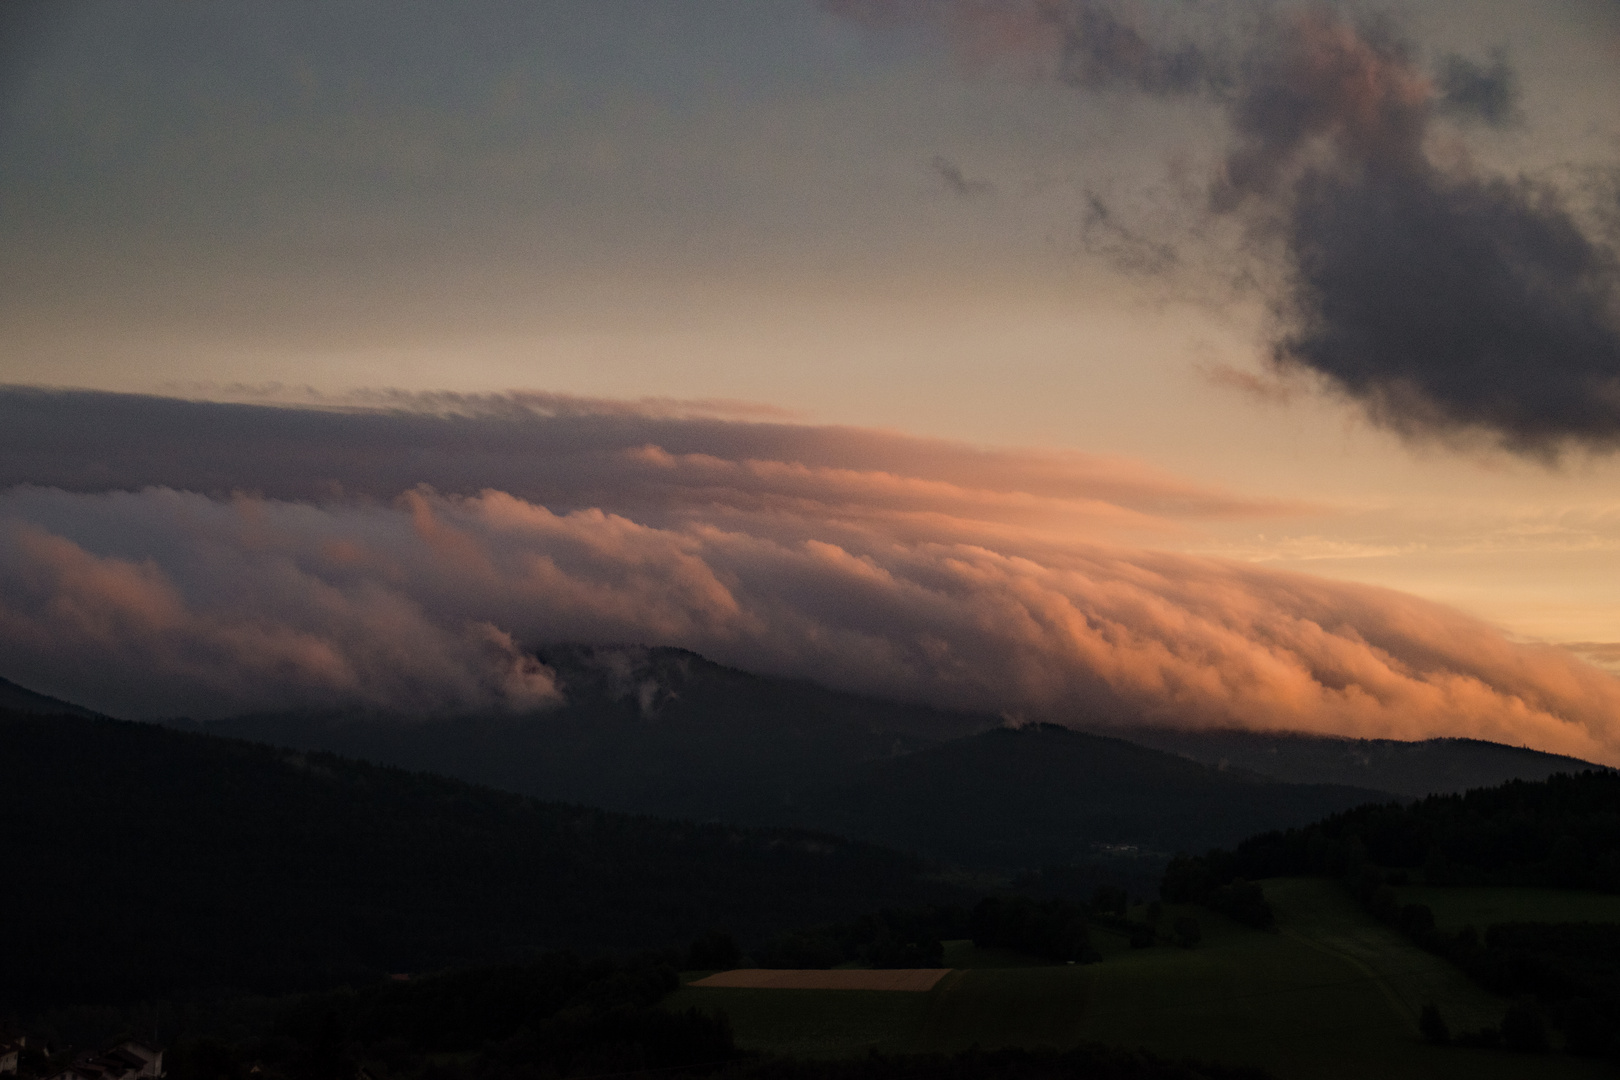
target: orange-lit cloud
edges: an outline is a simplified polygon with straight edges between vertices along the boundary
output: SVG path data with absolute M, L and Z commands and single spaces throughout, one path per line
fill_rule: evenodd
M 559 641 L 677 644 L 745 668 L 818 679 L 841 687 L 1022 717 L 1094 724 L 1236 725 L 1402 738 L 1464 734 L 1620 762 L 1620 682 L 1561 649 L 1514 644 L 1486 624 L 1412 596 L 1217 560 L 1149 550 L 1112 540 L 1119 518 L 1174 528 L 1174 520 L 1123 503 L 1206 509 L 1243 503 L 1145 472 L 1086 461 L 1070 476 L 1052 459 L 941 446 L 937 473 L 907 439 L 882 433 L 685 421 L 662 432 L 691 444 L 678 454 L 607 417 L 574 417 L 570 446 L 612 446 L 595 458 L 558 452 L 534 462 L 533 485 L 583 462 L 595 504 L 554 505 L 500 489 L 445 494 L 423 488 L 315 501 L 173 490 L 74 492 L 20 485 L 0 494 L 0 671 L 115 712 L 214 715 L 248 709 L 357 702 L 421 712 L 476 706 L 532 708 L 554 692 L 547 676 L 521 649 Z M 1047 494 L 999 490 L 985 480 L 1019 471 Z M 472 421 L 460 431 L 464 450 L 494 436 Z M 1074 494 L 1107 484 L 1120 501 Z M 885 467 L 860 469 L 861 446 Z

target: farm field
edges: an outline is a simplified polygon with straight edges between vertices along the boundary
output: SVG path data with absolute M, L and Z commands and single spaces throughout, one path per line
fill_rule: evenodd
M 1431 907 L 1439 928 L 1452 933 L 1470 923 L 1482 931 L 1491 923 L 1514 922 L 1601 922 L 1620 923 L 1620 896 L 1586 891 L 1511 887 L 1436 887 L 1414 886 L 1395 889 L 1400 904 L 1419 903 Z
M 1579 1078 L 1609 1075 L 1600 1064 L 1560 1055 L 1533 1058 L 1501 1052 L 1427 1045 L 1417 1035 L 1417 1010 L 1434 1000 L 1455 1031 L 1499 1021 L 1506 1004 L 1476 988 L 1448 965 L 1368 917 L 1332 882 L 1290 878 L 1263 883 L 1280 916 L 1276 934 L 1247 929 L 1203 909 L 1165 908 L 1165 919 L 1191 913 L 1203 927 L 1204 941 L 1192 951 L 1164 945 L 1132 951 L 1115 934 L 1093 930 L 1104 961 L 1082 966 L 1041 964 L 997 950 L 979 950 L 965 942 L 948 944 L 945 963 L 955 969 L 926 994 L 872 991 L 715 989 L 686 986 L 668 1000 L 669 1007 L 724 1010 L 742 1047 L 797 1056 L 835 1057 L 877 1052 L 955 1051 L 977 1045 L 1068 1046 L 1084 1040 L 1147 1048 L 1160 1056 L 1210 1059 L 1263 1066 L 1285 1080 L 1344 1078 Z

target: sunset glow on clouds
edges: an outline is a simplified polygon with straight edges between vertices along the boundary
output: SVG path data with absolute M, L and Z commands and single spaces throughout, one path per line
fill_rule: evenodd
M 122 715 L 353 705 L 423 714 L 474 708 L 544 709 L 559 692 L 529 650 L 554 642 L 678 644 L 741 667 L 1021 718 L 1092 724 L 1228 725 L 1398 737 L 1469 735 L 1620 762 L 1616 645 L 1620 631 L 1620 130 L 1620 8 L 1593 3 L 1143 4 L 1097 0 L 616 0 L 396 8 L 360 1 L 302 20 L 274 4 L 29 6 L 0 29 L 0 538 L 0 676 Z
M 568 410 L 564 415 L 483 408 L 481 415 L 338 413 L 89 397 L 81 401 L 126 419 L 233 416 L 237 438 L 220 437 L 208 466 L 219 481 L 294 429 L 330 475 L 300 475 L 279 461 L 283 485 L 341 481 L 349 496 L 307 499 L 182 491 L 190 460 L 109 462 L 64 424 L 59 479 L 100 466 L 150 470 L 135 490 L 107 492 L 16 486 L 0 499 L 0 665 L 117 713 L 214 715 L 274 707 L 362 704 L 420 714 L 470 708 L 542 709 L 556 691 L 523 649 L 569 641 L 676 644 L 747 669 L 810 677 L 846 688 L 1031 719 L 1126 727 L 1142 723 L 1279 728 L 1406 738 L 1462 733 L 1604 760 L 1620 760 L 1620 683 L 1562 650 L 1513 644 L 1485 624 L 1408 595 L 1122 544 L 1121 531 L 1175 533 L 1202 517 L 1299 512 L 1206 492 L 1128 464 L 975 451 L 874 432 Z M 403 436 L 427 454 L 452 429 L 460 465 L 508 458 L 531 491 L 591 490 L 593 503 L 558 509 L 506 491 L 387 487 Z M 656 431 L 683 453 L 641 440 Z

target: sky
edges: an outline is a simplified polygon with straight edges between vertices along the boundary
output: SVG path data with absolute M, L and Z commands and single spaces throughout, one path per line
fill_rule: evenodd
M 564 638 L 682 645 L 737 665 L 1021 717 L 1095 723 L 1215 724 L 1403 737 L 1466 733 L 1620 762 L 1620 330 L 1620 6 L 1611 0 L 1313 5 L 1222 0 L 579 0 L 569 3 L 11 3 L 0 16 L 0 661 L 0 675 L 125 716 L 358 702 L 389 709 L 539 708 L 562 692 L 525 649 Z

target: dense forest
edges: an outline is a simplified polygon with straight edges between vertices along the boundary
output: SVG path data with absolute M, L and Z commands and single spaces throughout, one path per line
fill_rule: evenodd
M 1620 773 L 1592 770 L 1576 775 L 1556 775 L 1540 782 L 1518 781 L 1456 795 L 1433 796 L 1411 803 L 1370 804 L 1335 814 L 1307 827 L 1264 833 L 1198 860 L 1178 860 L 1165 879 L 1173 892 L 1201 889 L 1203 876 L 1218 881 L 1296 874 L 1353 875 L 1362 864 L 1421 871 L 1427 883 L 1466 885 L 1538 885 L 1620 892 Z
M 0 944 L 8 969 L 27 976 L 0 980 L 0 1015 L 72 1003 L 109 1003 L 203 994 L 270 994 L 373 981 L 382 975 L 501 961 L 562 946 L 591 952 L 668 946 L 718 925 L 753 943 L 788 929 L 850 918 L 879 907 L 962 902 L 967 894 L 927 879 L 918 861 L 887 850 L 814 833 L 673 822 L 542 802 L 430 776 L 140 724 L 94 719 L 0 713 L 0 848 L 19 877 L 8 887 Z
M 1426 904 L 1400 904 L 1395 888 L 1413 881 L 1440 886 L 1516 885 L 1620 892 L 1620 773 L 1588 771 L 1535 782 L 1523 781 L 1405 804 L 1370 805 L 1334 815 L 1308 827 L 1258 835 L 1229 850 L 1215 850 L 1202 857 L 1179 857 L 1168 867 L 1160 890 L 1167 901 L 1205 903 L 1253 925 L 1269 925 L 1273 915 L 1254 879 L 1304 875 L 1338 877 L 1370 913 L 1394 926 L 1418 944 L 1447 958 L 1487 989 L 1514 1000 L 1499 1028 L 1476 1032 L 1450 1032 L 1437 1008 L 1424 1009 L 1424 1031 L 1434 1041 L 1455 1040 L 1532 1051 L 1548 1049 L 1548 1026 L 1560 1031 L 1570 1051 L 1586 1055 L 1620 1055 L 1620 928 L 1611 924 L 1515 922 L 1442 931 Z

